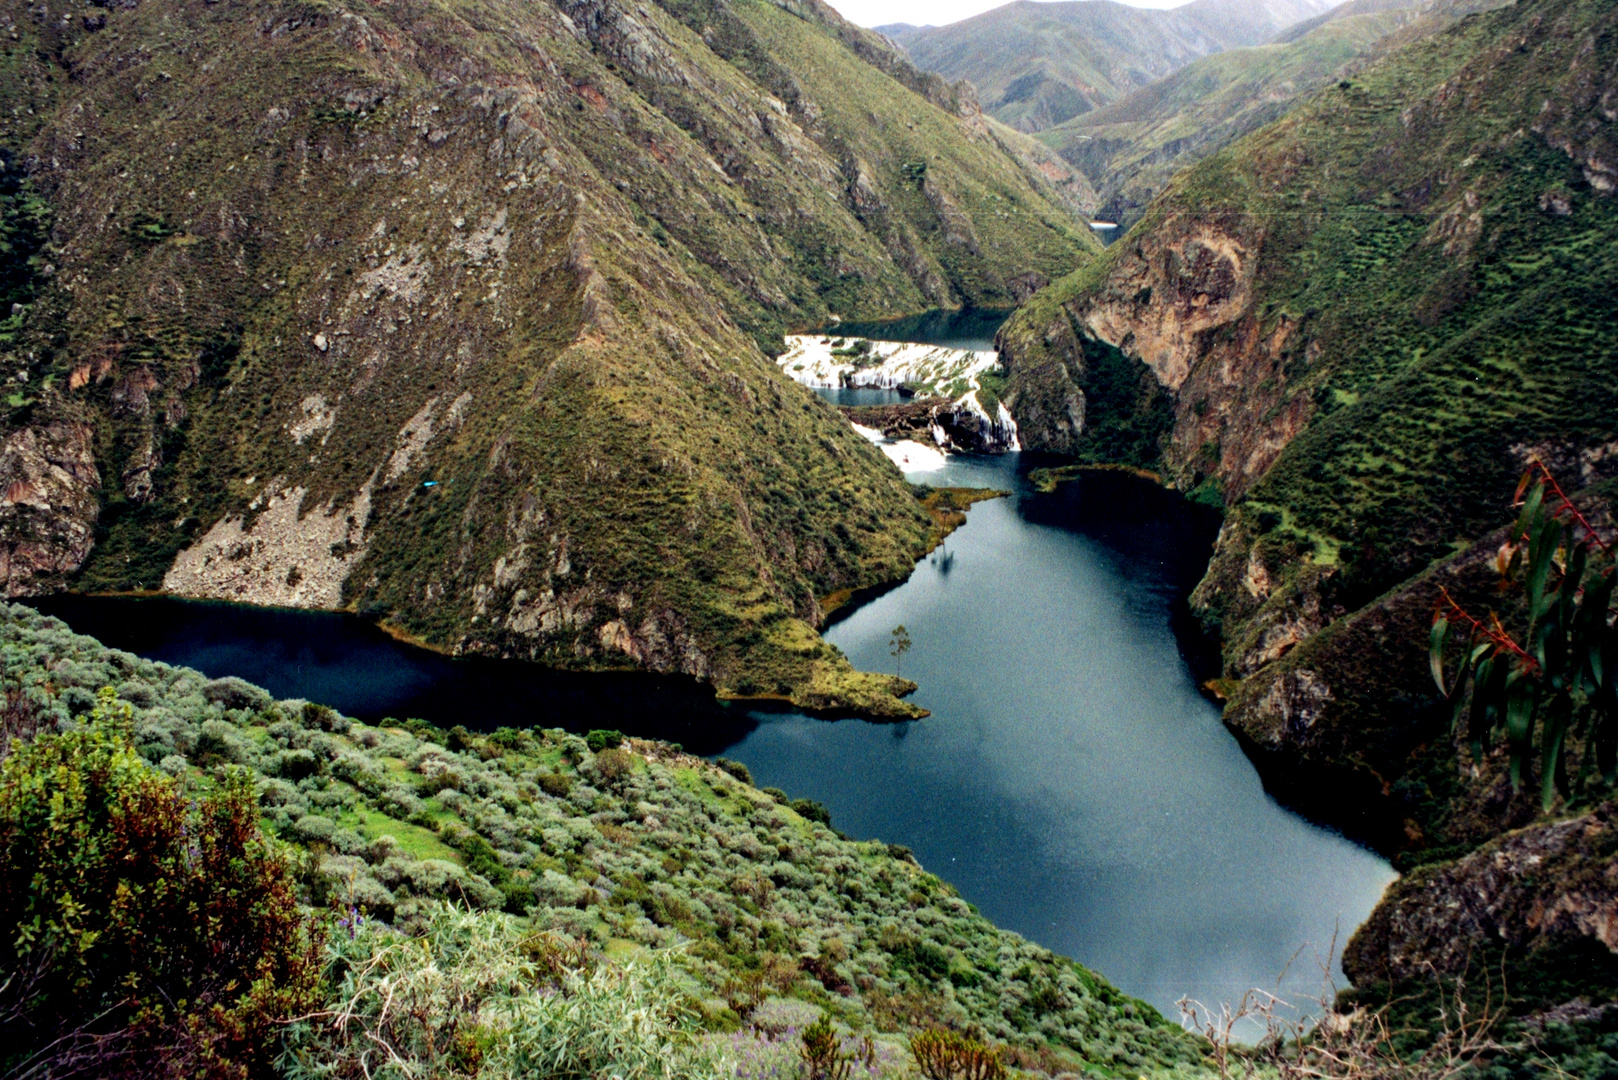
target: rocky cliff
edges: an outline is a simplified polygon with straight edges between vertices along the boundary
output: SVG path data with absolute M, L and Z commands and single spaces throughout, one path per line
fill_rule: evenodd
M 100 6 L 60 3 L 5 8 L 0 113 L 5 293 L 13 306 L 0 334 L 8 394 L 0 472 L 0 553 L 10 596 L 56 589 L 156 589 L 252 602 L 360 609 L 445 649 L 586 665 L 635 665 L 699 675 L 728 692 L 906 715 L 890 679 L 858 675 L 814 634 L 819 596 L 905 572 L 933 528 L 896 471 L 832 411 L 780 376 L 763 352 L 787 325 L 953 304 L 1006 304 L 1095 250 L 1040 167 L 1007 153 L 965 88 L 916 71 L 887 44 L 816 2 L 560 0 L 541 4 L 352 4 L 322 0 L 144 0 Z
M 1413 865 L 1453 858 L 1539 815 L 1490 758 L 1478 763 L 1454 744 L 1425 668 L 1426 637 L 1439 584 L 1484 606 L 1496 602 L 1497 557 L 1516 479 L 1535 456 L 1597 512 L 1609 497 L 1618 440 L 1618 215 L 1614 96 L 1618 94 L 1618 10 L 1578 0 L 1525 0 L 1410 42 L 1181 175 L 1104 258 L 1037 295 L 1001 333 L 1009 400 L 1026 446 L 1147 465 L 1201 499 L 1225 503 L 1226 520 L 1194 605 L 1224 642 L 1226 717 L 1283 795 Z M 1153 393 L 1161 399 L 1156 438 L 1139 439 Z M 1126 424 L 1135 424 L 1132 460 L 1112 450 Z M 1396 903 L 1421 905 L 1437 895 L 1407 884 Z M 1134 410 L 1119 407 L 1118 386 L 1141 388 Z

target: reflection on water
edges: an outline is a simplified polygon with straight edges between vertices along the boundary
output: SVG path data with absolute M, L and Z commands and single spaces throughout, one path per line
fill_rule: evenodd
M 711 691 L 689 678 L 632 673 L 564 673 L 517 661 L 459 660 L 399 642 L 359 617 L 332 613 L 260 608 L 166 598 L 58 596 L 31 601 L 41 612 L 62 618 L 73 630 L 150 659 L 195 668 L 215 678 L 233 674 L 263 687 L 279 698 L 302 698 L 327 704 L 350 716 L 372 723 L 385 717 L 421 718 L 445 729 L 458 723 L 479 731 L 503 726 L 561 728 L 576 732 L 605 727 L 682 743 L 692 752 L 710 754 L 723 750 L 757 722 L 748 711 L 716 701 Z
M 830 724 L 795 715 L 769 715 L 728 754 L 749 765 L 757 782 L 820 799 L 844 832 L 910 845 L 926 867 L 953 883 L 992 920 L 1085 963 L 1173 1017 L 1178 997 L 1230 1001 L 1251 986 L 1272 987 L 1298 948 L 1305 948 L 1290 985 L 1317 989 L 1319 970 L 1308 949 L 1340 944 L 1365 917 L 1394 873 L 1380 857 L 1279 807 L 1203 696 L 1172 626 L 1207 557 L 1211 533 L 1178 498 L 1132 478 L 1092 473 L 1048 496 L 1027 492 L 1011 459 L 955 459 L 929 482 L 1023 488 L 1017 498 L 977 504 L 964 525 L 901 586 L 870 601 L 827 633 L 860 668 L 892 670 L 889 631 L 902 622 L 915 643 L 903 671 L 922 686 L 914 699 L 934 713 L 926 721 L 887 727 L 847 721 Z
M 968 309 L 958 311 L 936 310 L 902 319 L 873 322 L 843 322 L 824 331 L 829 336 L 864 337 L 877 340 L 914 342 L 958 349 L 987 350 L 994 348 L 994 334 L 1010 314 L 1010 310 L 988 309 Z

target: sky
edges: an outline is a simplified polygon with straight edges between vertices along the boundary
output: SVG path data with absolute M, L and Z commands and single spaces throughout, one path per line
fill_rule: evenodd
M 910 23 L 918 25 L 945 25 L 1002 5 L 1008 0 L 826 0 L 846 18 L 859 25 L 871 27 L 893 23 Z M 1123 0 L 1137 7 L 1168 8 L 1178 6 L 1187 0 Z

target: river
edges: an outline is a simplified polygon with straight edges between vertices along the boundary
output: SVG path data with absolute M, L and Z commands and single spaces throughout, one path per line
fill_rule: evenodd
M 890 631 L 903 623 L 915 645 L 901 662 L 930 718 L 898 725 L 815 719 L 791 711 L 725 706 L 692 680 L 674 677 L 558 673 L 515 662 L 454 660 L 397 642 L 358 617 L 151 598 L 50 597 L 38 606 L 116 648 L 258 683 L 277 695 L 322 701 L 361 719 L 420 717 L 441 725 L 611 727 L 745 762 L 758 783 L 824 802 L 839 830 L 905 845 L 993 921 L 1085 963 L 1172 1017 L 1183 994 L 1211 1003 L 1233 1000 L 1252 987 L 1274 988 L 1289 963 L 1288 993 L 1319 990 L 1322 957 L 1362 922 L 1395 874 L 1383 858 L 1279 806 L 1197 685 L 1202 645 L 1188 624 L 1185 597 L 1203 570 L 1217 523 L 1168 491 L 1121 473 L 1088 473 L 1046 495 L 1030 488 L 1024 455 L 995 458 L 949 458 L 942 470 L 908 477 L 922 483 L 1000 488 L 1014 495 L 974 505 L 967 522 L 896 587 L 838 615 L 825 633 L 860 668 L 891 671 Z
M 1274 988 L 1290 962 L 1288 992 L 1319 992 L 1322 959 L 1363 921 L 1395 874 L 1385 859 L 1279 806 L 1196 683 L 1184 598 L 1205 565 L 1212 533 L 1179 497 L 1121 473 L 1088 474 L 1048 495 L 1030 491 L 1016 454 L 998 458 L 952 458 L 939 474 L 911 473 L 914 482 L 1015 489 L 1015 497 L 976 504 L 965 524 L 900 587 L 869 601 L 826 632 L 859 668 L 893 670 L 890 630 L 903 623 L 915 645 L 901 660 L 931 718 L 908 724 L 825 723 L 799 715 L 767 715 L 726 754 L 749 765 L 757 783 L 820 799 L 843 831 L 905 844 L 995 922 L 1081 961 L 1173 1017 L 1182 994 L 1210 1003 L 1232 1000 L 1250 987 Z

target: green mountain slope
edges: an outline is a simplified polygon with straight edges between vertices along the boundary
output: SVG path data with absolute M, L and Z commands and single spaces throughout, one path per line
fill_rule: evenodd
M 6 270 L 23 293 L 0 342 L 9 383 L 0 531 L 6 591 L 156 589 L 264 603 L 361 609 L 441 648 L 583 665 L 637 665 L 706 677 L 726 692 L 908 715 L 890 679 L 857 675 L 814 635 L 819 597 L 907 572 L 934 529 L 896 470 L 827 407 L 779 375 L 764 353 L 786 327 L 965 303 L 1008 304 L 1096 249 L 1040 170 L 1007 154 L 964 91 L 917 72 L 883 41 L 812 2 L 561 3 L 266 0 L 203 6 L 155 0 L 42 20 L 18 2 L 7 7 L 0 136 L 8 181 Z
M 1618 7 L 1598 0 L 1524 0 L 1408 44 L 1183 173 L 1103 259 L 1036 296 L 1002 332 L 1013 409 L 1025 445 L 1102 458 L 1130 430 L 1132 459 L 1229 508 L 1214 558 L 1193 600 L 1224 639 L 1226 717 L 1282 788 L 1315 812 L 1413 863 L 1450 858 L 1537 815 L 1537 801 L 1514 796 L 1498 756 L 1477 764 L 1452 738 L 1426 668 L 1427 629 L 1441 583 L 1485 606 L 1496 602 L 1494 561 L 1519 475 L 1534 456 L 1593 500 L 1618 460 L 1618 169 L 1612 100 L 1618 92 Z M 1613 989 L 1612 971 L 1597 964 L 1570 981 L 1536 968 L 1529 1008 Z M 1588 924 L 1560 954 L 1593 947 Z
M 904 28 L 897 38 L 919 66 L 952 79 L 968 79 L 977 87 L 987 112 L 1003 122 L 1026 132 L 1038 131 L 1094 109 L 1165 76 L 1192 60 L 1227 48 L 1261 44 L 1286 27 L 1327 9 L 1326 0 L 1199 0 L 1168 10 L 1143 9 L 1105 0 L 1054 2 L 1017 1 L 945 27 Z
M 253 778 L 267 830 L 301 849 L 300 880 L 306 902 L 322 907 L 333 901 L 404 929 L 418 928 L 443 901 L 525 915 L 529 928 L 554 930 L 609 958 L 638 961 L 672 954 L 687 976 L 709 1032 L 731 1032 L 746 1018 L 771 1031 L 804 1026 L 823 1010 L 858 1032 L 883 1035 L 883 1057 L 908 1056 L 899 1037 L 941 1023 L 975 1030 L 1052 1072 L 1078 1068 L 1131 1077 L 1200 1061 L 1195 1039 L 1082 966 L 992 925 L 903 849 L 841 837 L 813 803 L 793 802 L 667 744 L 636 740 L 613 748 L 556 730 L 440 731 L 416 721 L 366 726 L 304 701 L 276 702 L 260 688 L 111 651 L 20 605 L 0 605 L 0 662 L 12 692 L 9 716 L 43 724 L 81 722 L 107 685 L 133 706 L 132 742 L 142 756 L 198 794 L 216 785 L 224 768 L 246 768 Z M 797 1066 L 795 1039 L 779 1047 L 789 1069 Z M 881 1075 L 915 1075 L 890 1066 Z
M 1351 73 L 1387 34 L 1418 17 L 1418 9 L 1409 7 L 1331 20 L 1291 43 L 1229 49 L 1191 62 L 1165 78 L 1038 134 L 1039 140 L 1083 172 L 1098 189 L 1098 216 L 1127 230 L 1176 172 L 1203 156 L 1282 115 L 1300 96 Z

